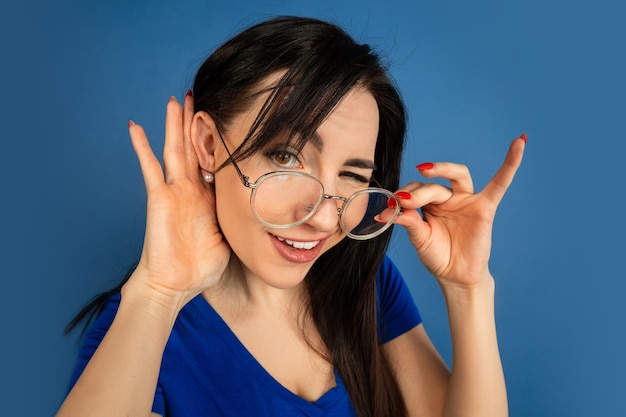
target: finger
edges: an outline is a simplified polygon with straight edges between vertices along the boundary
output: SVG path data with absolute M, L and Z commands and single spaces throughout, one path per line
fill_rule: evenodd
M 400 213 L 392 223 L 405 227 L 409 235 L 410 240 L 413 242 L 416 248 L 420 248 L 427 240 L 430 234 L 430 227 L 426 221 L 425 222 L 417 210 L 407 210 Z M 386 222 L 393 214 L 393 210 L 389 209 L 384 211 L 379 216 L 381 222 Z
M 423 183 L 410 183 L 395 194 L 400 202 L 401 207 L 404 209 L 416 209 L 424 206 L 428 204 L 442 204 L 449 200 L 452 196 L 453 192 L 452 190 L 439 184 L 431 183 L 421 184 Z
M 511 183 L 521 163 L 526 143 L 526 136 L 524 133 L 522 136 L 514 140 L 511 144 L 505 159 L 501 167 L 481 193 L 497 205 L 500 202 Z
M 182 108 L 173 95 L 169 100 L 167 106 L 164 150 L 163 157 L 166 181 L 170 182 L 183 175 L 184 173 L 185 151 L 183 141 L 183 119 Z
M 423 176 L 427 178 L 434 178 L 436 177 L 449 179 L 452 190 L 456 192 L 474 193 L 474 185 L 469 170 L 465 165 L 447 162 L 430 163 L 428 162 L 419 165 L 416 167 Z
M 184 100 L 183 115 L 183 140 L 184 150 L 186 157 L 186 165 L 187 173 L 189 178 L 198 178 L 198 168 L 199 166 L 197 156 L 193 147 L 191 136 L 191 129 L 194 113 L 194 100 L 190 89 L 186 95 Z
M 131 120 L 129 123 L 129 131 L 131 139 L 131 142 L 139 160 L 146 189 L 149 192 L 156 187 L 163 184 L 164 180 L 164 175 L 160 164 L 157 158 L 151 148 L 144 130 L 141 126 L 135 124 Z

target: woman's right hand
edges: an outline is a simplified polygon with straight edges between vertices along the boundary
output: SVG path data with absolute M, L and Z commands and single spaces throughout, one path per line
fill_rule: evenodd
M 213 189 L 201 179 L 197 157 L 193 148 L 190 133 L 194 113 L 193 97 L 188 93 L 184 101 L 184 110 L 173 96 L 167 106 L 165 146 L 163 155 L 164 170 L 151 149 L 143 128 L 130 121 L 129 128 L 132 143 L 140 163 L 148 198 L 146 231 L 141 259 L 129 283 L 139 284 L 148 291 L 155 291 L 159 294 L 182 302 L 180 307 L 196 295 L 216 284 L 224 272 L 230 257 L 230 249 L 219 230 L 215 208 L 215 198 Z

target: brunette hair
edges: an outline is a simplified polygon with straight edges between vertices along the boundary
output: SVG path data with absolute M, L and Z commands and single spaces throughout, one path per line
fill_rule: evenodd
M 335 25 L 315 19 L 298 17 L 278 17 L 257 24 L 235 36 L 210 55 L 198 70 L 193 87 L 195 111 L 204 111 L 211 115 L 219 129 L 227 130 L 234 117 L 247 110 L 258 95 L 261 82 L 271 75 L 283 72 L 282 77 L 270 88 L 268 97 L 242 144 L 232 152 L 233 160 L 241 160 L 261 150 L 279 134 L 285 134 L 296 148 L 301 148 L 348 92 L 358 85 L 371 92 L 377 103 L 379 112 L 379 129 L 375 153 L 376 170 L 374 176 L 383 188 L 393 190 L 398 189 L 401 157 L 406 127 L 405 108 L 396 89 L 377 56 L 368 45 L 356 43 L 345 31 Z M 304 279 L 310 301 L 306 313 L 311 315 L 325 344 L 331 362 L 343 380 L 359 417 L 400 416 L 406 414 L 405 406 L 378 337 L 376 275 L 391 237 L 391 229 L 376 238 L 364 242 L 346 238 L 319 258 Z M 70 323 L 65 331 L 70 331 L 83 319 L 91 320 L 99 311 L 108 295 L 118 292 L 131 273 L 128 273 L 124 281 L 115 288 L 94 298 Z

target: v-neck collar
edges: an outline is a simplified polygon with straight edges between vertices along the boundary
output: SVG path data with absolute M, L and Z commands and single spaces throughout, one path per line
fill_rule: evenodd
M 272 376 L 254 357 L 209 302 L 200 294 L 188 304 L 195 309 L 205 318 L 207 323 L 228 347 L 236 358 L 240 359 L 242 364 L 264 385 L 271 388 L 279 395 L 310 415 L 320 415 L 335 405 L 338 401 L 347 396 L 347 392 L 339 374 L 334 369 L 335 381 L 336 385 L 324 393 L 318 400 L 311 402 L 299 396 L 288 389 Z

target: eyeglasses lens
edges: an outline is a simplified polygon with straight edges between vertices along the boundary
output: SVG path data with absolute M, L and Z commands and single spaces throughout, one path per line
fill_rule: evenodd
M 351 237 L 364 237 L 374 234 L 387 227 L 387 224 L 378 222 L 374 218 L 388 208 L 389 194 L 373 189 L 367 189 L 353 195 L 349 200 L 344 207 L 342 219 L 341 218 L 343 230 L 352 235 Z
M 282 227 L 289 226 L 302 221 L 319 205 L 323 191 L 321 184 L 311 177 L 300 175 L 291 175 L 287 173 L 271 174 L 258 183 L 255 192 L 253 204 L 253 209 L 258 217 L 267 224 Z
M 322 184 L 313 177 L 296 173 L 282 173 L 273 173 L 259 179 L 252 197 L 252 209 L 257 218 L 269 227 L 286 228 L 296 225 L 309 218 L 322 202 L 324 190 Z M 385 228 L 387 224 L 377 222 L 374 217 L 388 208 L 387 202 L 392 194 L 381 190 L 367 188 L 353 194 L 344 205 L 340 221 L 342 229 L 351 237 L 356 239 L 367 238 Z M 342 207 L 342 203 L 337 206 Z

